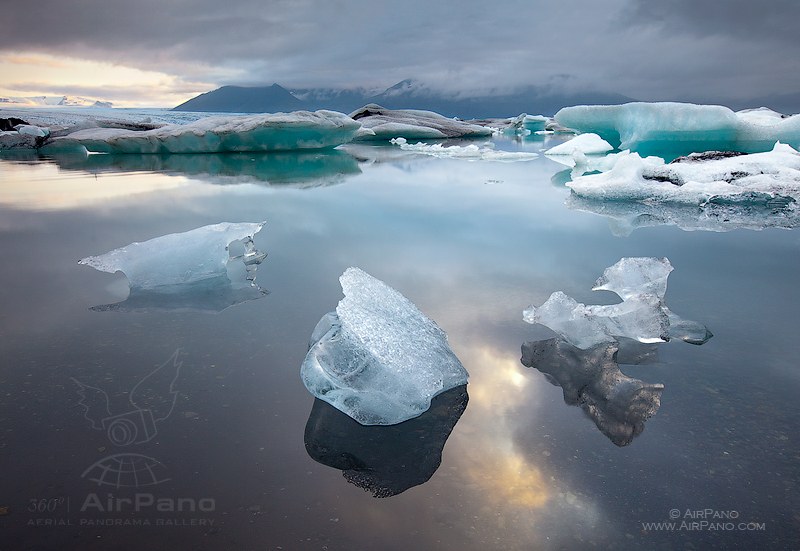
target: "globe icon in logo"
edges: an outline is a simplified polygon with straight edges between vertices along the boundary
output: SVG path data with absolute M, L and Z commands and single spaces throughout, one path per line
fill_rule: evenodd
M 104 457 L 87 468 L 81 476 L 90 480 L 101 486 L 110 486 L 115 488 L 152 486 L 170 480 L 166 475 L 168 469 L 159 461 L 146 455 L 131 453 L 122 453 Z

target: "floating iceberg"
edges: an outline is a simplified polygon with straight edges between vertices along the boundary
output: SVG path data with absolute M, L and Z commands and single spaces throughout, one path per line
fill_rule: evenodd
M 343 114 L 331 111 L 299 112 L 242 116 L 208 117 L 184 125 L 172 124 L 145 131 L 138 131 L 115 128 L 91 128 L 77 131 L 54 140 L 50 149 L 55 150 L 81 145 L 91 152 L 112 153 L 199 153 L 277 151 L 330 148 L 350 141 L 359 132 L 360 124 Z
M 391 138 L 390 143 L 397 145 L 403 150 L 441 158 L 452 158 L 470 160 L 498 161 L 503 162 L 528 161 L 537 158 L 539 154 L 531 152 L 519 152 L 501 151 L 494 149 L 491 143 L 481 146 L 473 144 L 465 146 L 444 146 L 440 144 L 428 144 L 422 143 L 408 144 L 406 138 Z
M 783 206 L 777 203 L 771 204 L 723 204 L 707 203 L 700 206 L 670 203 L 632 202 L 608 201 L 586 198 L 572 194 L 566 201 L 567 208 L 601 215 L 608 219 L 610 228 L 613 234 L 620 237 L 628 236 L 637 228 L 667 225 L 673 225 L 685 231 L 702 231 L 725 232 L 737 229 L 762 230 L 770 227 L 790 229 L 800 227 L 800 209 L 796 208 L 793 203 Z
M 493 129 L 448 118 L 430 111 L 414 110 L 390 110 L 374 104 L 370 104 L 350 114 L 351 118 L 360 122 L 365 130 L 359 135 L 359 139 L 372 140 L 388 140 L 399 137 L 410 139 L 438 139 L 462 137 L 484 137 L 493 135 Z
M 591 155 L 601 155 L 607 153 L 613 149 L 609 143 L 596 134 L 589 133 L 578 135 L 573 138 L 546 151 L 544 155 L 551 156 L 568 156 L 572 157 L 576 154 Z
M 719 152 L 696 154 L 676 159 L 667 165 L 657 157 L 642 158 L 636 153 L 617 156 L 610 170 L 603 173 L 577 177 L 567 184 L 575 194 L 587 198 L 617 201 L 636 201 L 681 203 L 699 205 L 710 203 L 737 203 L 785 206 L 800 199 L 800 154 L 787 144 L 776 143 L 771 151 L 747 155 Z
M 344 478 L 350 483 L 372 493 L 374 497 L 382 498 L 396 495 L 410 488 L 427 482 L 440 466 L 443 448 L 450 434 L 467 406 L 468 398 L 465 384 L 437 395 L 432 401 L 430 408 L 420 416 L 392 426 L 363 426 L 321 399 L 315 399 L 305 430 L 305 447 L 310 457 L 320 463 L 343 471 Z
M 750 152 L 769 151 L 777 140 L 800 148 L 800 115 L 784 117 L 777 113 L 760 110 L 735 113 L 727 107 L 666 102 L 661 103 L 630 103 L 622 105 L 598 106 L 578 106 L 563 108 L 555 116 L 555 120 L 560 124 L 585 133 L 596 133 L 617 149 L 628 149 L 649 155 L 674 156 L 714 150 Z
M 301 367 L 301 377 L 306 387 L 314 396 L 328 402 L 363 425 L 392 425 L 418 416 L 429 409 L 433 397 L 442 392 L 467 383 L 468 374 L 448 345 L 446 335 L 435 323 L 426 317 L 407 299 L 395 290 L 357 268 L 348 268 L 340 278 L 345 298 L 340 301 L 335 311 L 323 316 L 312 335 L 309 351 Z
M 658 411 L 664 385 L 647 383 L 627 376 L 620 371 L 618 363 L 639 364 L 640 360 L 649 358 L 653 351 L 643 351 L 640 357 L 623 360 L 619 343 L 600 343 L 586 350 L 578 349 L 559 337 L 535 342 L 527 342 L 522 345 L 521 364 L 541 371 L 550 383 L 562 389 L 565 403 L 580 407 L 595 424 L 600 431 L 616 445 L 621 447 L 629 444 L 643 431 L 645 421 Z
M 258 298 L 266 293 L 255 284 L 256 269 L 267 255 L 255 249 L 253 238 L 263 228 L 263 223 L 223 223 L 206 226 L 182 233 L 170 234 L 139 243 L 134 243 L 98 256 L 83 258 L 79 263 L 107 273 L 123 272 L 129 281 L 130 297 L 122 304 L 94 307 L 98 310 L 140 310 L 154 308 L 161 302 L 161 307 L 169 309 L 199 309 L 218 310 L 237 303 Z
M 597 281 L 593 290 L 605 290 L 614 292 L 622 298 L 622 303 L 610 305 L 586 305 L 578 302 L 561 292 L 554 292 L 546 302 L 538 307 L 531 306 L 523 312 L 523 320 L 532 324 L 539 323 L 553 330 L 573 345 L 584 350 L 603 343 L 616 341 L 616 337 L 625 337 L 645 343 L 665 342 L 675 337 L 693 344 L 702 344 L 713 336 L 706 327 L 699 323 L 683 320 L 668 309 L 664 303 L 668 275 L 674 269 L 667 258 L 639 258 L 623 258 L 613 266 L 609 267 Z

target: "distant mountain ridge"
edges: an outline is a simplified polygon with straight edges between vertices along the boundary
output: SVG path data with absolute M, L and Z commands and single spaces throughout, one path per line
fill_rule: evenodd
M 77 96 L 70 96 L 65 95 L 61 96 L 41 96 L 19 97 L 0 97 L 0 104 L 9 104 L 29 107 L 32 106 L 57 106 L 80 107 L 104 107 L 109 108 L 114 107 L 112 103 L 107 101 L 103 101 Z
M 508 117 L 523 113 L 552 115 L 562 107 L 579 104 L 617 104 L 635 101 L 623 95 L 589 91 L 582 93 L 557 93 L 545 88 L 530 86 L 519 92 L 469 97 L 454 96 L 433 90 L 419 82 L 408 78 L 379 93 L 365 89 L 334 89 L 318 88 L 287 90 L 278 84 L 262 87 L 224 86 L 191 99 L 173 109 L 179 111 L 231 112 L 251 113 L 327 109 L 349 113 L 369 103 L 376 103 L 390 109 L 421 109 L 434 111 L 446 116 L 465 118 Z

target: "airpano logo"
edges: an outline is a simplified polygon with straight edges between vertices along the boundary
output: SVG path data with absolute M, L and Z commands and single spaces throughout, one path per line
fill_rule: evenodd
M 149 442 L 158 435 L 158 425 L 170 417 L 174 409 L 178 394 L 175 388 L 181 370 L 180 349 L 176 349 L 169 359 L 144 377 L 132 388 L 128 396 L 130 407 L 114 413 L 108 395 L 104 390 L 73 379 L 78 386 L 79 404 L 84 410 L 84 416 L 93 430 L 104 431 L 109 442 L 119 448 L 129 448 Z M 169 480 L 167 469 L 163 463 L 152 457 L 131 450 L 106 456 L 92 464 L 82 473 L 82 477 L 94 482 L 99 486 L 137 488 L 156 485 Z

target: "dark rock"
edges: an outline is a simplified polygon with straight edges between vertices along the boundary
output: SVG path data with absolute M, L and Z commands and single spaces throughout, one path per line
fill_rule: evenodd
M 7 118 L 0 118 L 0 131 L 11 131 L 15 130 L 14 126 L 23 125 L 28 125 L 29 123 L 21 119 L 13 117 Z

